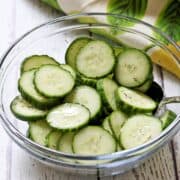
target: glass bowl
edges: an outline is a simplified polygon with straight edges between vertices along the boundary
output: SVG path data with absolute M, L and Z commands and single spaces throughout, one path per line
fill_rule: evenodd
M 53 57 L 61 63 L 64 63 L 65 50 L 72 41 L 74 39 L 80 36 L 95 36 L 102 39 L 104 35 L 108 36 L 113 42 L 118 40 L 113 36 L 121 36 L 119 43 L 136 46 L 138 48 L 145 48 L 154 46 L 161 48 L 179 63 L 179 58 L 165 45 L 170 44 L 178 49 L 176 43 L 158 29 L 144 22 L 131 18 L 125 16 L 100 13 L 88 13 L 84 14 L 60 17 L 49 22 L 41 25 L 33 29 L 24 35 L 19 39 L 7 50 L 0 63 L 0 115 L 2 124 L 4 128 L 13 141 L 29 154 L 43 163 L 50 165 L 64 172 L 79 174 L 105 176 L 118 174 L 126 171 L 138 165 L 146 159 L 175 135 L 180 127 L 180 116 L 178 115 L 177 117 L 169 127 L 162 132 L 160 136 L 152 140 L 147 143 L 135 148 L 114 153 L 97 156 L 84 156 L 68 154 L 63 153 L 40 146 L 26 137 L 27 130 L 28 126 L 27 123 L 19 120 L 14 117 L 10 110 L 10 103 L 14 97 L 18 94 L 17 83 L 20 74 L 19 70 L 22 62 L 25 57 L 35 54 L 47 54 Z M 110 25 L 106 22 L 108 18 L 113 18 L 130 24 L 127 28 L 126 23 Z M 136 23 L 136 27 L 130 25 Z

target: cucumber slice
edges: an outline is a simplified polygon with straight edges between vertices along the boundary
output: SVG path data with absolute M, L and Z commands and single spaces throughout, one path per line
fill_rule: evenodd
M 59 99 L 51 98 L 47 98 L 38 93 L 36 89 L 35 88 L 33 81 L 35 72 L 36 70 L 34 69 L 23 73 L 19 80 L 19 85 L 18 83 L 19 90 L 21 93 L 22 97 L 26 99 L 29 102 L 35 107 L 41 109 L 47 109 L 59 103 Z
M 138 90 L 144 93 L 148 91 L 152 84 L 153 80 L 153 75 L 149 78 L 151 79 L 149 79 L 143 84 L 139 87 L 135 88 L 135 90 Z
M 47 146 L 52 149 L 55 149 L 56 151 L 58 143 L 62 135 L 62 132 L 58 131 L 55 130 L 55 131 L 50 132 L 47 137 L 46 140 L 47 138 Z
M 69 46 L 67 50 L 65 55 L 65 59 L 66 63 L 72 67 L 74 69 L 76 69 L 76 59 L 77 55 L 82 47 L 84 47 L 87 43 L 91 41 L 91 39 L 87 37 L 82 37 L 75 39 Z
M 115 78 L 118 83 L 123 86 L 127 87 L 131 87 L 131 88 L 140 86 L 148 80 L 150 75 L 152 74 L 152 63 L 149 57 L 142 51 L 135 49 L 126 49 L 119 55 L 115 69 Z
M 62 130 L 71 130 L 79 128 L 85 125 L 89 122 L 90 117 L 90 113 L 88 109 L 85 107 L 79 104 L 66 103 L 58 106 L 49 111 L 46 118 L 47 121 L 51 127 Z
M 108 132 L 102 128 L 98 126 L 88 126 L 78 131 L 73 140 L 73 150 L 75 154 L 84 155 L 98 155 L 103 154 L 112 153 L 116 151 L 116 142 L 114 138 Z
M 77 77 L 76 82 L 78 85 L 86 85 L 91 86 L 95 88 L 96 88 L 97 79 L 89 78 L 88 78 L 84 76 L 79 73 L 77 73 Z
M 114 75 L 112 72 L 111 74 L 107 75 L 106 78 L 113 79 Z
M 23 73 L 23 72 L 31 70 L 35 68 L 38 68 L 43 65 L 51 64 L 55 65 L 59 65 L 59 63 L 51 57 L 46 55 L 34 55 L 29 57 L 28 57 L 22 62 L 21 67 L 21 73 Z
M 87 108 L 89 109 L 90 113 L 90 118 L 92 119 L 97 117 L 101 112 L 101 98 L 97 91 L 93 88 L 89 86 L 81 85 L 83 86 L 78 86 L 65 98 L 65 102 L 74 103 L 82 104 L 83 105 Z
M 30 122 L 29 125 L 30 125 L 29 128 L 29 134 L 32 140 L 37 143 L 44 146 L 47 146 L 47 139 L 46 139 L 48 135 L 53 129 L 49 126 L 45 120 L 37 120 L 39 121 Z
M 127 115 L 120 111 L 114 111 L 114 113 L 113 111 L 109 117 L 109 123 L 113 133 L 116 139 L 118 140 L 120 135 L 120 131 L 123 125 L 127 119 Z
M 103 105 L 103 110 L 102 117 L 105 117 L 110 115 L 111 111 L 109 111 L 109 109 L 104 106 Z
M 63 134 L 59 142 L 58 146 L 58 150 L 65 153 L 73 154 L 73 150 L 72 146 L 73 138 L 75 134 L 75 132 L 67 132 Z
M 115 151 L 119 152 L 117 151 L 122 151 L 123 149 L 119 144 L 118 142 L 117 145 L 117 150 Z
M 159 102 L 163 99 L 164 95 L 163 91 L 160 85 L 154 81 L 151 86 L 146 93 L 147 95 L 151 97 L 151 98 L 157 102 Z
M 76 73 L 74 69 L 70 66 L 66 64 L 61 64 L 61 66 L 60 67 L 65 70 L 69 72 L 73 77 L 75 80 L 76 78 Z
M 80 73 L 89 78 L 98 78 L 103 77 L 111 73 L 115 64 L 115 56 L 114 56 L 112 48 L 105 42 L 104 41 L 94 40 L 95 41 L 91 41 L 80 50 L 77 56 L 76 63 L 76 68 Z
M 116 96 L 117 104 L 119 104 L 119 107 L 120 109 L 128 114 L 140 113 L 144 113 L 151 112 L 156 108 L 157 104 L 155 101 L 146 95 L 138 91 L 137 91 L 123 87 L 119 87 L 117 91 L 116 92 Z
M 26 133 L 26 137 L 30 139 L 31 139 L 29 130 L 31 129 L 28 128 Z
M 115 56 L 118 57 L 120 54 L 121 53 L 124 51 L 124 48 L 119 46 L 114 46 L 113 48 Z
M 143 144 L 156 137 L 161 133 L 162 129 L 162 125 L 160 120 L 154 117 L 145 115 L 141 114 L 143 115 L 136 115 L 131 117 L 126 121 L 124 125 L 121 129 L 120 140 L 120 142 L 125 149 L 128 149 L 136 147 Z
M 113 111 L 113 110 L 117 110 L 117 108 L 115 96 L 115 91 L 117 90 L 118 86 L 114 81 L 108 78 L 103 78 L 105 79 L 98 80 L 97 83 L 97 89 L 101 96 L 103 102 L 106 108 L 106 110 Z
M 73 89 L 75 82 L 72 76 L 68 71 L 64 70 L 58 66 L 54 65 L 45 65 L 41 67 L 35 72 L 34 81 L 35 86 L 38 91 L 38 92 L 47 97 L 55 98 L 64 96 L 67 94 Z
M 177 116 L 174 112 L 170 110 L 167 110 L 161 115 L 160 120 L 161 120 L 163 129 L 164 129 L 169 126 L 176 117 Z
M 106 130 L 112 135 L 113 135 L 112 129 L 111 129 L 109 121 L 109 116 L 107 117 L 103 120 L 102 127 Z
M 12 101 L 10 106 L 11 108 L 12 113 L 19 119 L 26 121 L 31 121 L 38 120 L 44 118 L 45 118 L 45 117 L 47 113 L 47 111 L 45 111 L 37 109 L 30 104 L 30 103 L 25 100 L 20 96 L 16 96 L 18 97 L 15 97 L 13 101 Z

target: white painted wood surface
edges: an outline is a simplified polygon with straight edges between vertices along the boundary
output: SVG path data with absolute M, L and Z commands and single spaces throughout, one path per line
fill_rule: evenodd
M 45 5 L 41 3 L 37 0 L 4 0 L 0 7 L 0 22 L 1 26 L 0 31 L 0 56 L 4 52 L 13 41 L 25 32 L 35 26 L 41 23 L 51 19 L 60 15 L 55 11 Z M 69 180 L 84 180 L 82 179 L 92 180 L 97 179 L 96 177 L 92 178 L 84 177 L 76 177 L 69 175 L 60 173 L 50 168 L 43 165 L 32 159 L 16 145 L 14 144 L 6 134 L 2 127 L 0 125 L 0 161 L 1 165 L 0 172 L 0 180 Z M 122 175 L 112 177 L 100 178 L 106 180 L 147 180 L 175 180 L 180 179 L 180 133 L 178 133 L 171 142 L 162 149 L 138 168 L 134 170 L 128 172 Z M 166 96 L 180 95 L 180 81 L 168 73 L 164 71 L 162 73 L 159 68 L 156 70 L 159 75 L 158 81 L 164 85 Z M 170 105 L 171 109 L 175 110 L 176 112 L 180 112 L 179 106 L 174 105 Z

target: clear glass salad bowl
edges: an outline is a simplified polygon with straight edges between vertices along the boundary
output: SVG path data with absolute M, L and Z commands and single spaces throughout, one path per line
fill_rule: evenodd
M 145 48 L 155 46 L 162 49 L 178 63 L 179 63 L 179 58 L 165 45 L 170 44 L 178 49 L 176 43 L 158 29 L 144 22 L 131 18 L 119 15 L 96 13 L 91 13 L 87 14 L 84 14 L 60 17 L 49 22 L 41 25 L 33 29 L 24 35 L 19 39 L 7 50 L 0 63 L 0 111 L 1 123 L 6 131 L 13 141 L 29 154 L 43 163 L 53 166 L 65 172 L 79 174 L 105 176 L 118 174 L 137 166 L 152 154 L 159 148 L 166 143 L 176 134 L 180 127 L 180 115 L 173 121 L 171 125 L 162 132 L 160 136 L 152 140 L 147 143 L 135 148 L 114 153 L 96 156 L 84 156 L 67 154 L 43 147 L 28 139 L 26 135 L 28 126 L 27 123 L 19 120 L 14 117 L 10 110 L 10 103 L 14 97 L 18 94 L 17 82 L 20 74 L 19 69 L 24 58 L 33 54 L 47 54 L 53 57 L 61 63 L 64 63 L 64 59 L 65 51 L 72 40 L 80 36 L 96 36 L 99 38 L 103 38 L 102 34 L 112 40 L 115 35 L 120 37 L 121 43 L 135 46 L 138 48 Z M 111 25 L 107 23 L 107 18 L 113 18 L 119 22 L 126 22 L 126 23 Z M 136 23 L 136 27 L 130 25 Z

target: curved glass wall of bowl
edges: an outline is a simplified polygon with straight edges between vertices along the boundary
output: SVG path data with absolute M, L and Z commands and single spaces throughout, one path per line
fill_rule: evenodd
M 171 44 L 176 48 L 179 48 L 177 46 L 169 37 L 165 36 L 157 29 L 140 21 L 122 16 L 94 13 L 92 14 L 75 15 L 71 16 L 58 18 L 52 21 L 35 28 L 23 36 L 11 46 L 3 57 L 0 65 L 0 69 L 2 72 L 0 78 L 0 106 L 2 107 L 2 111 L 0 115 L 2 118 L 2 124 L 8 133 L 15 142 L 31 155 L 41 161 L 56 166 L 61 169 L 65 169 L 70 172 L 78 172 L 84 174 L 96 174 L 99 167 L 101 175 L 107 175 L 119 173 L 124 171 L 131 167 L 133 167 L 145 159 L 170 139 L 177 132 L 180 127 L 180 117 L 179 115 L 168 128 L 157 138 L 139 147 L 111 154 L 98 156 L 80 156 L 61 153 L 36 144 L 26 137 L 27 127 L 26 123 L 15 118 L 10 110 L 10 102 L 18 93 L 17 84 L 18 78 L 20 74 L 19 70 L 22 62 L 25 57 L 35 54 L 47 54 L 53 57 L 61 63 L 64 63 L 64 59 L 65 51 L 70 43 L 76 38 L 80 36 L 91 36 L 95 34 L 98 38 L 104 38 L 104 34 L 108 38 L 108 42 L 117 44 L 116 38 L 110 34 L 108 37 L 106 31 L 114 33 L 113 30 L 121 32 L 117 36 L 127 33 L 128 43 L 130 40 L 135 41 L 133 37 L 140 37 L 145 40 L 143 43 L 136 39 L 136 43 L 149 45 L 150 44 L 164 50 L 178 63 L 179 61 L 175 54 L 166 46 L 167 42 Z M 158 34 L 167 41 L 156 39 L 154 36 L 147 34 L 141 30 L 133 29 L 133 27 L 120 27 L 112 26 L 104 22 L 94 22 L 92 18 L 101 19 L 105 19 L 109 16 L 125 19 L 130 22 L 136 21 L 139 25 L 144 26 L 153 32 Z M 82 23 L 86 17 L 90 18 L 84 24 L 78 23 L 79 19 Z M 86 169 L 83 173 L 82 169 Z

